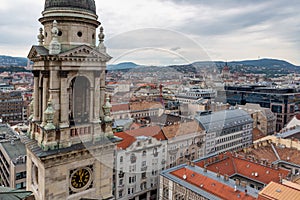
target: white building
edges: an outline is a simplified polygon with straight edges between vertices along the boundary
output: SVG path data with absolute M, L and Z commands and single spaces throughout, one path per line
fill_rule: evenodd
M 117 149 L 115 153 L 115 158 L 114 191 L 115 198 L 118 199 L 156 199 L 159 180 L 159 173 L 166 168 L 166 163 L 167 155 L 166 146 L 167 142 L 161 132 L 160 127 L 157 126 L 153 127 L 149 127 L 118 133 L 114 135 L 123 139 L 123 141 L 117 145 Z
M 177 123 L 162 128 L 162 131 L 168 142 L 167 146 L 168 148 L 168 157 L 167 164 L 168 168 L 181 164 L 189 160 L 193 160 L 198 158 L 204 156 L 205 152 L 205 133 L 197 121 L 189 121 L 187 122 Z

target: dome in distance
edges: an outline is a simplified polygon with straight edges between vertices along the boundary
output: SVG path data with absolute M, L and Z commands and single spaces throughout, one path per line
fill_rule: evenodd
M 45 6 L 44 10 L 47 11 L 47 10 L 62 9 L 69 9 L 82 10 L 90 12 L 94 14 L 96 14 L 96 10 L 95 1 L 93 0 L 46 0 L 45 2 Z

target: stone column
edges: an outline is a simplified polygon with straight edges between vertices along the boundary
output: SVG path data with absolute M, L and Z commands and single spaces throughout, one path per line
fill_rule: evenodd
M 54 71 L 50 71 L 49 86 L 49 98 L 51 98 L 52 105 L 54 109 L 55 113 L 54 114 L 53 124 L 56 126 L 60 125 L 59 124 L 59 120 L 60 114 L 59 116 L 60 106 L 60 82 L 58 74 L 58 71 L 54 70 L 56 71 L 52 70 Z M 57 66 L 56 68 L 58 68 Z
M 60 128 L 64 128 L 69 127 L 69 98 L 67 81 L 68 73 L 67 71 L 60 71 L 59 75 L 60 77 L 60 92 L 61 90 L 60 99 Z
M 101 73 L 100 71 L 96 71 L 94 76 L 95 76 L 94 94 L 94 116 L 95 122 L 99 122 L 100 116 L 100 109 L 102 109 L 100 105 L 100 77 Z
M 39 121 L 39 101 L 40 103 L 39 96 L 39 76 L 40 72 L 38 71 L 33 71 L 34 77 L 34 92 L 33 97 L 34 97 L 33 114 L 33 121 Z
M 44 112 L 47 108 L 48 98 L 48 85 L 49 75 L 49 71 L 42 71 L 43 77 L 43 89 L 42 100 L 43 104 L 41 113 L 42 117 L 42 122 L 41 126 L 44 126 L 46 122 L 46 121 L 45 117 Z
M 99 107 L 100 111 L 100 118 L 103 119 L 104 117 L 104 113 L 102 108 L 105 102 L 105 88 L 106 90 L 105 85 L 105 73 L 104 69 L 101 73 L 100 78 L 100 109 Z
M 95 108 L 94 110 L 94 89 L 92 86 L 90 89 L 90 103 L 89 107 L 90 105 L 89 112 L 89 122 L 94 122 L 94 112 L 97 112 Z

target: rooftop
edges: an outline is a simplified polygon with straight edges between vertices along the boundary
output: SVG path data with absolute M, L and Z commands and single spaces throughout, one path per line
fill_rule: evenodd
M 236 186 L 236 192 L 235 189 L 235 184 L 234 180 L 230 179 L 226 180 L 222 176 L 218 177 L 216 173 L 209 171 L 205 172 L 202 168 L 195 166 L 181 165 L 164 171 L 160 174 L 164 177 L 172 181 L 189 189 L 196 193 L 209 199 L 219 200 L 220 199 L 226 199 L 230 200 L 237 199 L 257 199 L 259 191 L 252 188 L 248 186 L 245 188 L 240 186 Z M 247 189 L 247 194 L 245 193 L 245 189 Z
M 199 122 L 204 128 L 207 132 L 211 132 L 218 131 L 228 128 L 240 125 L 248 124 L 253 122 L 253 121 L 249 114 L 245 111 L 239 109 L 235 109 L 233 110 L 226 110 L 215 112 L 212 113 L 212 114 L 197 116 L 194 118 L 199 121 Z
M 247 157 L 252 157 L 252 159 L 264 161 L 268 162 L 270 164 L 274 164 L 280 162 L 287 162 L 294 165 L 298 165 L 300 168 L 300 161 L 299 159 L 300 155 L 300 151 L 295 148 L 290 148 L 280 144 L 276 145 L 276 144 L 265 141 L 255 144 L 251 148 L 247 148 L 246 153 L 242 151 L 243 152 L 239 152 L 240 155 L 249 156 Z
M 24 142 L 23 144 L 20 140 L 17 140 L 9 142 L 4 142 L 0 143 L 3 147 L 14 164 L 25 163 L 25 159 L 24 156 L 26 156 L 26 148 Z
M 129 111 L 129 107 L 128 103 L 123 103 L 121 104 L 113 104 L 111 110 L 111 112 L 116 112 L 125 111 Z
M 185 135 L 193 133 L 198 133 L 202 131 L 204 131 L 203 130 L 199 124 L 199 123 L 195 121 L 191 121 L 189 122 L 177 123 L 169 126 L 163 127 L 162 130 L 166 138 L 170 139 L 177 136 Z
M 202 168 L 206 167 L 210 171 L 217 173 L 219 172 L 222 175 L 226 175 L 230 176 L 239 175 L 256 182 L 263 184 L 267 184 L 272 181 L 276 182 L 280 182 L 281 178 L 285 178 L 289 173 L 289 171 L 285 169 L 277 168 L 266 165 L 261 164 L 252 160 L 246 158 L 237 154 L 233 156 L 233 153 L 227 152 L 227 153 L 211 157 L 207 159 L 204 159 L 196 163 L 196 165 Z
M 150 126 L 152 127 L 148 127 L 131 130 L 126 131 L 122 132 L 115 133 L 114 135 L 118 137 L 123 139 L 119 144 L 118 142 L 117 147 L 120 149 L 126 149 L 138 139 L 152 137 L 157 139 L 158 140 L 166 140 L 166 138 L 164 134 L 162 132 L 159 126 Z
M 96 13 L 96 8 L 94 0 L 82 0 L 78 1 L 70 0 L 46 0 L 45 3 L 45 11 L 48 10 L 56 9 L 60 8 L 76 9 L 85 10 L 94 14 Z
M 130 104 L 130 111 L 140 111 L 154 109 L 163 109 L 163 107 L 161 103 L 159 102 L 134 102 Z
M 272 182 L 266 186 L 259 194 L 264 199 L 268 199 L 272 200 L 276 199 L 285 200 L 292 200 L 290 199 L 296 200 L 300 200 L 300 190 L 296 188 L 295 188 L 285 185 L 273 182 Z

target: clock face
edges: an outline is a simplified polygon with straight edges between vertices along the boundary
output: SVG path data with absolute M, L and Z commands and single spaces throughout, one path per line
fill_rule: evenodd
M 90 169 L 86 168 L 82 168 L 75 171 L 71 174 L 71 184 L 72 188 L 76 189 L 80 189 L 86 187 L 84 186 L 88 186 L 91 181 L 91 173 Z

